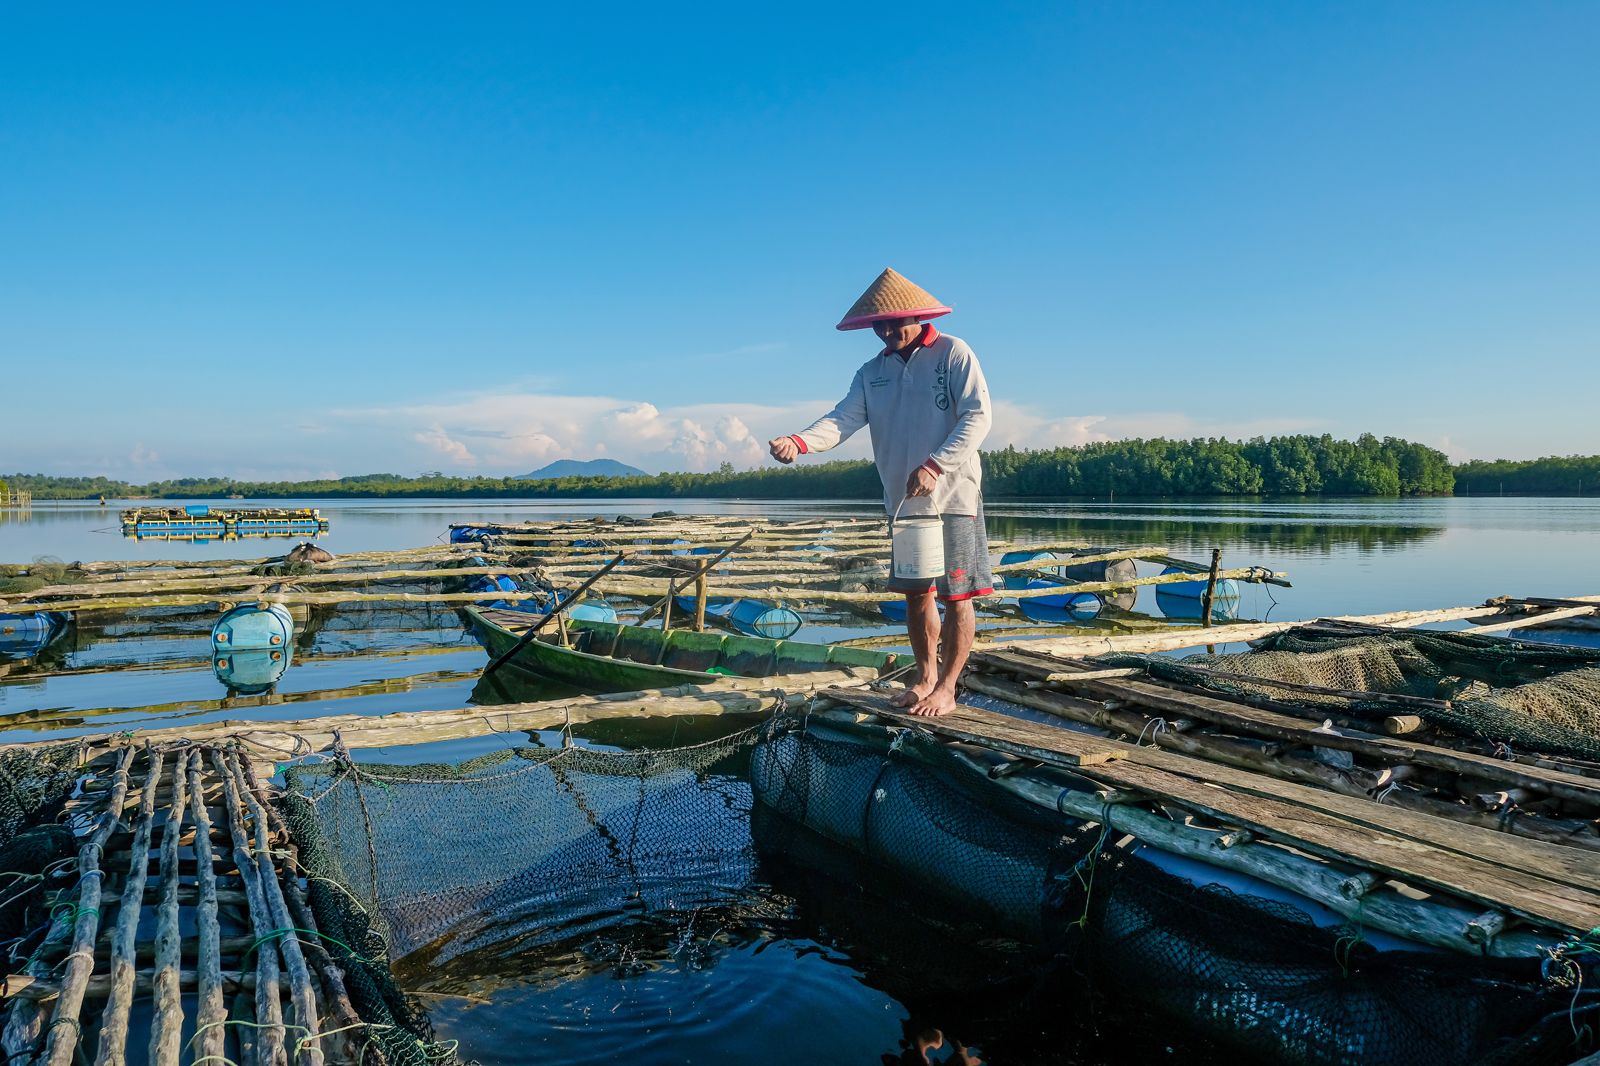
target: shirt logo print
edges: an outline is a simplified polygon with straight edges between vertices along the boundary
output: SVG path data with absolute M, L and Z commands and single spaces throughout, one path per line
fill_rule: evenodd
M 935 369 L 934 394 L 934 406 L 941 411 L 949 409 L 950 401 L 947 384 L 948 359 L 941 359 Z

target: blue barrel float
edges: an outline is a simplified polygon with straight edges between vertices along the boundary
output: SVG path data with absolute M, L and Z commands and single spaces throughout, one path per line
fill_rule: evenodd
M 801 628 L 802 620 L 798 613 L 788 608 L 774 605 L 759 600 L 741 599 L 733 604 L 726 617 L 730 624 L 737 630 L 747 635 L 772 639 L 787 639 Z
M 477 575 L 469 580 L 466 587 L 468 592 L 492 597 L 475 601 L 478 605 L 506 609 L 519 609 L 518 605 L 519 601 L 507 601 L 503 599 L 493 598 L 496 593 L 515 593 L 523 591 L 514 578 L 501 574 Z
M 880 613 L 889 621 L 903 624 L 908 618 L 908 608 L 905 599 L 882 601 L 878 605 Z M 941 619 L 945 611 L 945 605 L 943 601 L 935 600 Z
M 1031 620 L 1061 624 L 1086 621 L 1096 618 L 1104 607 L 1104 602 L 1100 596 L 1087 592 L 1072 592 L 1071 586 L 1036 578 L 1027 583 L 1026 589 L 1061 588 L 1061 594 L 1018 598 L 1017 603 L 1023 614 Z
M 263 692 L 279 680 L 289 664 L 294 626 L 289 610 L 281 604 L 248 603 L 237 606 L 224 613 L 213 626 L 211 633 L 213 670 L 218 679 L 235 691 L 248 694 Z
M 1156 585 L 1157 605 L 1167 618 L 1198 619 L 1202 617 L 1202 603 L 1208 578 L 1202 576 L 1196 580 Z M 1212 606 L 1212 618 L 1231 619 L 1237 617 L 1241 598 L 1240 585 L 1234 579 L 1220 579 L 1215 589 Z M 1162 575 L 1193 573 L 1176 567 L 1168 566 L 1162 571 Z
M 558 591 L 545 587 L 545 599 L 522 599 L 518 600 L 488 599 L 476 601 L 480 606 L 545 615 L 549 614 L 555 605 L 570 600 L 571 593 Z M 614 607 L 603 599 L 596 598 L 572 605 L 563 612 L 565 617 L 575 620 L 596 621 L 613 623 L 617 621 L 617 613 Z M 494 574 L 477 576 L 469 581 L 467 588 L 469 592 L 492 596 L 496 593 L 519 592 L 528 591 L 509 575 Z
M 736 601 L 733 596 L 708 596 L 706 607 L 708 612 L 720 612 L 732 606 Z M 696 609 L 696 595 L 679 595 L 674 598 L 674 610 L 686 614 L 693 614 Z
M 1019 563 L 1053 561 L 1061 558 L 1053 551 L 1034 551 L 1022 550 L 1005 552 L 1000 559 L 1001 566 Z M 1009 589 L 1028 589 L 1031 578 L 1029 571 L 1011 571 L 1001 574 L 1003 587 Z M 1064 576 L 1064 571 L 1061 567 L 1047 568 L 1041 566 L 1041 571 L 1052 573 L 1056 576 Z
M 234 693 L 242 695 L 261 694 L 271 689 L 282 677 L 290 664 L 292 650 L 287 649 L 280 651 L 235 651 L 213 656 L 213 671 L 215 676 Z
M 593 598 L 571 605 L 563 613 L 573 620 L 615 623 L 619 620 L 615 608 L 603 598 Z M 524 608 L 536 611 L 542 614 L 548 614 L 551 608 L 541 605 Z M 570 599 L 571 594 L 563 592 L 560 596 L 560 603 Z
M 37 654 L 64 632 L 70 620 L 70 616 L 56 612 L 41 611 L 29 614 L 0 614 L 0 656 L 21 658 Z

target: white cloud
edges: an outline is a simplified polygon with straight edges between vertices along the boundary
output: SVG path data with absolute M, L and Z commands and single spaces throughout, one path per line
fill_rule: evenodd
M 423 431 L 413 434 L 413 439 L 434 451 L 441 457 L 457 465 L 470 466 L 477 461 L 465 444 L 450 437 L 440 425 L 436 423 Z
M 661 406 L 646 400 L 598 396 L 568 396 L 500 389 L 407 406 L 336 411 L 327 416 L 361 437 L 364 447 L 383 446 L 381 454 L 417 465 L 438 465 L 461 472 L 520 473 L 560 458 L 586 459 L 603 455 L 650 470 L 712 470 L 725 461 L 743 469 L 767 463 L 766 440 L 802 428 L 831 407 L 829 401 L 796 401 L 783 404 L 713 403 Z M 1245 436 L 1321 430 L 1315 421 L 1290 419 L 1205 419 L 1177 413 L 1070 414 L 998 400 L 987 448 L 1071 446 L 1136 436 Z M 859 458 L 871 454 L 865 431 L 833 453 L 828 458 Z M 394 452 L 406 442 L 392 435 L 397 427 L 421 450 L 409 455 Z
M 823 401 L 776 405 L 703 403 L 664 408 L 643 400 L 595 396 L 570 396 L 497 390 L 454 396 L 441 401 L 396 407 L 339 410 L 326 415 L 363 440 L 363 450 L 382 444 L 385 435 L 394 446 L 421 445 L 417 453 L 394 456 L 414 464 L 441 463 L 450 469 L 516 474 L 559 458 L 588 458 L 604 455 L 651 470 L 710 470 L 725 462 L 748 468 L 764 461 L 766 439 L 803 427 L 831 405 Z M 866 455 L 865 434 L 840 451 L 841 457 Z

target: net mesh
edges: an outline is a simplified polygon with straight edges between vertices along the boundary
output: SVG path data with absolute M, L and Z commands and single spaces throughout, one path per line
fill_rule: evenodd
M 76 744 L 63 744 L 54 746 L 10 748 L 0 753 L 0 847 L 8 844 L 23 828 L 33 825 L 49 814 L 65 799 L 77 775 L 80 752 Z
M 398 766 L 334 761 L 291 768 L 285 805 L 309 878 L 317 920 L 347 944 L 352 997 L 363 1018 L 392 1025 L 385 1048 L 394 1062 L 419 1062 L 439 1053 L 425 1020 L 400 991 L 388 963 L 419 974 L 451 960 L 478 962 L 540 946 L 590 944 L 587 930 L 624 910 L 642 916 L 688 910 L 760 883 L 759 857 L 808 858 L 820 845 L 864 857 L 871 870 L 915 888 L 901 898 L 933 900 L 940 916 L 963 914 L 992 934 L 1013 937 L 1081 971 L 1110 997 L 1140 1003 L 1273 1061 L 1435 1063 L 1474 1061 L 1512 1040 L 1554 1009 L 1535 962 L 1511 963 L 1371 948 L 1356 927 L 1320 928 L 1294 906 L 1173 876 L 1129 853 L 1129 841 L 1005 791 L 942 743 L 924 735 L 781 714 L 761 726 L 693 747 L 654 751 L 519 747 L 463 763 Z
M 48 906 L 46 891 L 49 872 L 71 862 L 78 849 L 72 830 L 53 822 L 77 777 L 80 755 L 77 745 L 64 744 L 40 747 L 16 748 L 0 752 L 0 883 L 6 887 L 0 902 L 0 942 L 8 948 L 10 972 L 19 973 L 44 936 Z
M 1488 1055 L 1511 1052 L 1523 1033 L 1551 1009 L 1553 996 L 1542 986 L 1539 962 L 1374 949 L 1357 926 L 1319 927 L 1295 906 L 1213 884 L 1199 887 L 1131 854 L 1108 859 L 1089 945 L 1095 978 L 1111 987 L 1141 987 L 1141 997 L 1164 1014 L 1227 1030 L 1236 1046 L 1270 1061 L 1329 1064 L 1385 1063 L 1394 1066 L 1478 1062 Z
M 1600 761 L 1600 650 L 1524 643 L 1465 633 L 1415 631 L 1392 635 L 1344 635 L 1303 627 L 1265 638 L 1254 651 L 1173 659 L 1154 655 L 1116 654 L 1096 658 L 1104 666 L 1135 666 L 1162 680 L 1365 719 L 1409 712 L 1450 733 L 1519 749 Z M 1329 690 L 1306 691 L 1272 682 Z

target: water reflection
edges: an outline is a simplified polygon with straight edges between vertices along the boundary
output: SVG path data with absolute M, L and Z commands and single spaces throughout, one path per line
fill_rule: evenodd
M 1243 510 L 1231 513 L 1194 514 L 1105 512 L 1058 516 L 1046 513 L 987 513 L 990 538 L 1040 542 L 1050 539 L 1163 546 L 1192 551 L 1194 545 L 1226 545 L 1237 551 L 1244 549 L 1327 553 L 1347 548 L 1362 552 L 1390 551 L 1423 543 L 1444 533 L 1443 524 L 1397 524 L 1372 518 L 1355 521 L 1330 521 L 1326 515 L 1307 514 L 1297 521 L 1285 521 L 1282 517 Z

